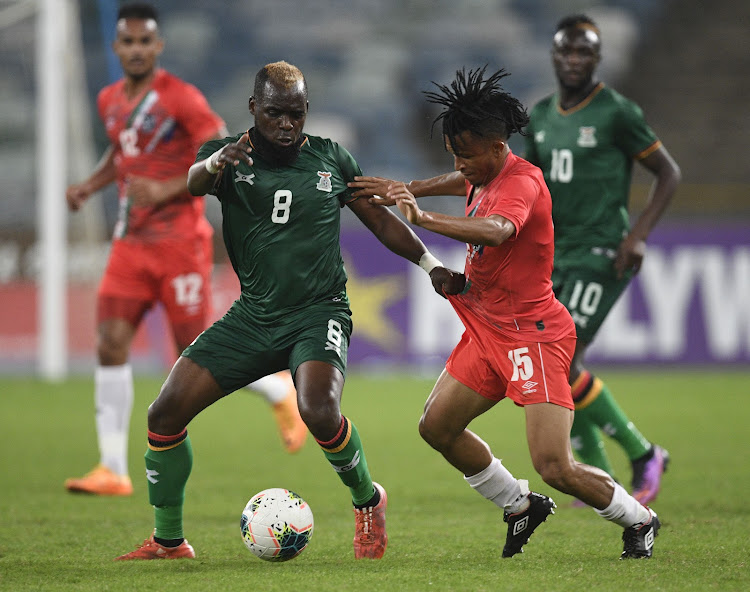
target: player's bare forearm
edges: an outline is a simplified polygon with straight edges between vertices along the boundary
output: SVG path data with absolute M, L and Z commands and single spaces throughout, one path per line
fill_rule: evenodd
M 420 197 L 444 195 L 466 196 L 466 187 L 465 180 L 462 174 L 455 171 L 422 180 L 413 180 L 405 185 L 416 198 Z
M 366 199 L 358 199 L 347 204 L 350 208 L 372 233 L 377 237 L 380 242 L 390 250 L 414 263 L 418 263 L 423 254 L 428 250 L 408 225 L 403 222 L 390 210 L 386 207 L 372 204 Z
M 415 197 L 421 197 L 443 195 L 450 195 L 465 196 L 465 183 L 461 174 L 456 172 L 452 172 L 423 180 L 414 180 L 404 185 L 410 190 Z M 356 197 L 368 197 L 373 204 L 389 206 L 395 205 L 395 201 L 387 197 L 387 193 L 392 186 L 401 182 L 386 178 L 369 176 L 356 176 L 353 181 L 347 184 L 351 188 L 356 190 L 352 193 Z
M 89 178 L 82 183 L 70 185 L 66 191 L 66 199 L 68 207 L 71 211 L 78 211 L 93 193 L 115 181 L 116 177 L 116 169 L 114 163 L 114 151 L 111 146 L 105 152 Z
M 450 216 L 442 213 L 421 211 L 419 218 L 413 223 L 427 230 L 470 244 L 493 246 L 498 246 L 514 234 L 515 226 L 503 216 L 495 215 L 485 218 L 467 218 Z
M 204 195 L 212 191 L 218 174 L 229 164 L 236 166 L 242 163 L 252 166 L 253 161 L 250 155 L 252 148 L 249 142 L 249 133 L 245 132 L 236 143 L 228 143 L 207 158 L 192 165 L 188 172 L 188 189 L 192 195 Z
M 115 181 L 117 172 L 114 160 L 114 148 L 110 145 L 103 154 L 89 178 L 83 184 L 89 193 L 93 193 L 107 186 Z
M 655 175 L 655 179 L 646 206 L 637 219 L 631 230 L 630 234 L 639 239 L 645 241 L 669 205 L 681 180 L 681 172 L 679 167 L 663 146 L 641 161 L 642 165 L 648 169 Z
M 208 172 L 205 166 L 205 160 L 197 162 L 190 167 L 187 177 L 187 187 L 192 196 L 201 196 L 211 192 L 218 174 L 212 174 Z

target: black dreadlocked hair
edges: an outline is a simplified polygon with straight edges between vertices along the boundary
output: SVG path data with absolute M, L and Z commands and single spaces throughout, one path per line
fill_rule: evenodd
M 456 137 L 464 131 L 468 131 L 478 136 L 499 137 L 505 141 L 515 132 L 526 135 L 523 129 L 529 122 L 528 112 L 518 100 L 503 90 L 499 81 L 510 74 L 501 69 L 485 79 L 486 64 L 482 69 L 469 70 L 468 75 L 464 67 L 456 72 L 456 78 L 449 86 L 433 83 L 441 92 L 423 92 L 429 102 L 442 105 L 446 108 L 434 119 L 432 126 L 442 120 L 443 135 L 448 139 L 451 146 L 455 146 Z

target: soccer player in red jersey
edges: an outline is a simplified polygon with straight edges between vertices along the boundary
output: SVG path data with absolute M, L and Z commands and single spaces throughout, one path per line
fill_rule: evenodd
M 374 177 L 359 177 L 351 186 L 361 189 L 355 195 L 369 195 L 374 203 L 396 204 L 410 223 L 468 244 L 464 274 L 455 273 L 447 283 L 443 272 L 430 274 L 437 293 L 446 296 L 465 325 L 465 332 L 449 358 L 428 399 L 419 426 L 421 436 L 463 474 L 468 484 L 503 510 L 508 529 L 503 557 L 521 552 L 535 528 L 544 522 L 555 506 L 551 498 L 528 490 L 528 482 L 514 478 L 483 440 L 467 428 L 470 422 L 506 397 L 525 409 L 527 441 L 534 467 L 548 485 L 589 503 L 601 516 L 625 528 L 623 558 L 649 558 L 660 523 L 655 513 L 632 497 L 603 470 L 574 461 L 569 440 L 574 408 L 568 376 L 577 338 L 571 316 L 553 294 L 551 279 L 554 253 L 550 195 L 540 170 L 511 152 L 507 141 L 512 132 L 522 133 L 529 117 L 522 105 L 499 85 L 506 73 L 502 70 L 487 77 L 483 70 L 459 71 L 454 82 L 426 95 L 430 101 L 444 107 L 440 115 L 446 149 L 453 155 L 455 172 L 407 184 Z M 466 196 L 466 217 L 457 217 L 421 210 L 414 196 L 455 195 Z M 422 266 L 429 272 L 444 266 L 434 259 Z
M 157 11 L 149 4 L 124 5 L 119 9 L 114 47 L 124 72 L 123 78 L 101 90 L 96 103 L 111 144 L 88 180 L 67 188 L 66 197 L 69 209 L 76 212 L 93 193 L 115 181 L 119 189 L 119 212 L 108 262 L 97 293 L 98 364 L 95 374 L 96 423 L 101 457 L 99 465 L 83 478 L 66 480 L 65 486 L 70 491 L 104 495 L 130 495 L 133 490 L 127 467 L 127 435 L 133 399 L 133 374 L 128 362 L 131 342 L 144 315 L 157 301 L 164 306 L 177 348 L 182 351 L 209 325 L 211 309 L 210 279 L 213 265 L 212 227 L 204 216 L 204 197 L 193 197 L 187 190 L 187 173 L 202 142 L 227 135 L 225 124 L 198 89 L 157 66 L 165 43 L 159 33 Z M 261 392 L 273 406 L 288 450 L 294 451 L 303 445 L 307 431 L 296 407 L 296 391 L 287 373 L 263 378 L 249 387 Z

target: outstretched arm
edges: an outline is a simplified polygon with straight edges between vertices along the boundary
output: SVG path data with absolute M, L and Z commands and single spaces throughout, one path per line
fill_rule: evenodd
M 516 231 L 514 224 L 504 217 L 499 215 L 492 215 L 488 217 L 456 217 L 440 213 L 423 211 L 418 206 L 415 197 L 403 183 L 397 183 L 392 186 L 387 193 L 387 197 L 395 201 L 400 210 L 407 219 L 411 223 L 431 231 L 466 243 L 491 246 L 498 246 L 513 235 Z
M 639 162 L 656 176 L 646 206 L 639 216 L 629 233 L 620 244 L 615 262 L 615 269 L 619 277 L 623 276 L 625 272 L 632 269 L 636 273 L 640 270 L 646 247 L 645 243 L 650 233 L 668 206 L 681 179 L 681 172 L 678 165 L 663 146 Z
M 455 171 L 423 180 L 414 180 L 405 185 L 415 197 L 446 195 L 466 196 L 465 180 L 462 174 Z M 372 203 L 387 206 L 395 205 L 395 201 L 386 197 L 389 188 L 398 182 L 387 178 L 367 176 L 356 176 L 354 181 L 348 184 L 349 188 L 358 189 L 352 194 L 356 197 L 368 197 Z
M 436 292 L 442 296 L 446 294 L 457 294 L 463 290 L 465 283 L 465 278 L 463 274 L 446 268 L 433 256 L 429 252 L 416 234 L 392 212 L 384 206 L 371 203 L 366 199 L 355 199 L 347 204 L 350 208 L 372 233 L 391 251 L 422 267 L 429 275 Z

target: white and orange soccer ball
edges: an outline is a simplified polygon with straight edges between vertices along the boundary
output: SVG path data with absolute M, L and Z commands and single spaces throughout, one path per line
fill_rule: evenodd
M 244 543 L 251 552 L 261 559 L 268 561 L 287 561 L 299 555 L 308 545 L 313 533 L 314 522 L 312 512 L 308 504 L 297 493 L 281 488 L 268 488 L 254 495 L 245 506 L 241 518 L 241 533 Z

